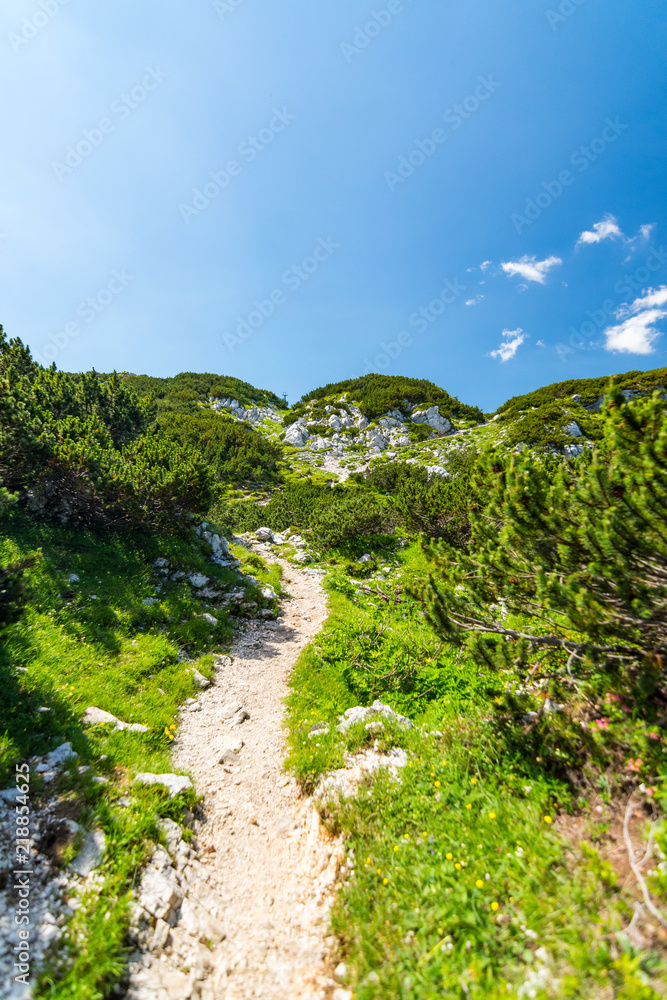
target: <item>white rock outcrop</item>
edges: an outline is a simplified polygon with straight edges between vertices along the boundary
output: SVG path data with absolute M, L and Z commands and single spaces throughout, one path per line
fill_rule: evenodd
M 116 731 L 125 731 L 144 733 L 149 731 L 149 727 L 145 725 L 137 723 L 127 723 L 120 720 L 110 713 L 93 706 L 89 706 L 85 711 L 82 719 L 83 725 L 112 725 Z
M 284 436 L 284 443 L 296 447 L 303 447 L 310 437 L 310 434 L 307 428 L 306 422 L 304 418 L 299 418 L 296 422 L 290 425 L 287 429 Z
M 414 423 L 421 424 L 426 424 L 434 431 L 439 434 L 446 434 L 451 430 L 452 426 L 449 420 L 441 415 L 438 406 L 432 406 L 426 410 L 416 410 L 411 413 L 410 418 Z
M 163 785 L 168 791 L 172 799 L 180 792 L 192 789 L 192 782 L 187 776 L 170 773 L 158 774 L 147 772 L 143 772 L 136 775 L 135 780 L 136 783 L 147 785 Z

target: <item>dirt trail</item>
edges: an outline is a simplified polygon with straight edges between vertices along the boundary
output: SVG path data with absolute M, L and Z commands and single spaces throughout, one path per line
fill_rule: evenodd
M 321 628 L 328 610 L 319 577 L 284 563 L 284 583 L 293 598 L 282 603 L 284 613 L 277 621 L 250 623 L 234 644 L 231 663 L 223 658 L 211 687 L 200 695 L 201 710 L 184 714 L 175 750 L 175 764 L 195 775 L 198 792 L 204 793 L 205 820 L 197 831 L 197 862 L 188 888 L 198 897 L 213 892 L 225 903 L 221 920 L 227 936 L 216 958 L 216 967 L 201 993 L 217 1000 L 315 1000 L 331 996 L 335 984 L 326 970 L 329 947 L 327 919 L 342 848 L 322 834 L 318 814 L 310 802 L 299 797 L 295 783 L 284 773 L 285 736 L 282 724 L 288 676 L 301 650 Z M 212 762 L 229 734 L 240 738 L 245 744 L 231 765 Z M 234 702 L 243 706 L 251 717 L 236 727 L 221 721 L 223 707 Z

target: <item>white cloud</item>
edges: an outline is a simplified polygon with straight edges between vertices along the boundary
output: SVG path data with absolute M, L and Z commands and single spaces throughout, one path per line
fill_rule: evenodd
M 632 257 L 636 250 L 645 244 L 651 237 L 653 231 L 656 227 L 656 223 L 641 225 L 637 233 L 634 237 L 625 240 L 625 246 L 629 248 L 629 252 L 623 263 L 627 263 Z
M 636 299 L 628 308 L 630 312 L 635 313 L 639 312 L 644 309 L 648 309 L 662 306 L 667 304 L 667 286 L 664 285 L 657 289 L 650 289 L 644 297 Z
M 465 305 L 468 306 L 473 306 L 484 299 L 484 295 L 480 293 L 477 297 L 466 300 Z
M 593 225 L 592 230 L 582 232 L 578 238 L 577 245 L 584 244 L 593 244 L 598 243 L 605 239 L 623 237 L 622 231 L 620 229 L 614 216 L 607 214 L 601 221 Z
M 520 327 L 515 330 L 510 330 L 506 329 L 502 331 L 502 342 L 496 350 L 490 352 L 490 356 L 496 358 L 500 358 L 501 362 L 506 362 L 515 356 L 519 347 L 522 345 L 529 335 L 524 332 Z
M 662 333 L 654 325 L 667 316 L 667 310 L 659 308 L 667 304 L 667 284 L 657 289 L 652 289 L 629 305 L 625 304 L 618 309 L 616 314 L 617 318 L 624 320 L 619 324 L 603 331 L 606 339 L 605 349 L 614 352 L 646 355 L 654 352 L 654 343 Z
M 536 257 L 526 255 L 518 260 L 505 262 L 501 264 L 503 271 L 509 276 L 519 275 L 526 280 L 544 284 L 548 272 L 554 267 L 562 264 L 562 259 L 555 256 L 552 256 L 541 261 L 537 261 Z
M 536 346 L 542 347 L 546 347 L 546 345 L 542 340 L 538 340 L 536 343 Z

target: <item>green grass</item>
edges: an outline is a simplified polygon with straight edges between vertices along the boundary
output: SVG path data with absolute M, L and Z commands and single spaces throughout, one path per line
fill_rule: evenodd
M 592 843 L 572 844 L 564 839 L 555 820 L 578 806 L 572 788 L 549 773 L 531 747 L 497 729 L 492 702 L 500 700 L 500 679 L 450 651 L 443 651 L 423 620 L 420 608 L 409 601 L 391 607 L 354 589 L 338 567 L 329 585 L 331 613 L 323 631 L 301 657 L 292 673 L 288 709 L 291 755 L 288 763 L 308 792 L 326 771 L 343 766 L 345 753 L 374 744 L 379 751 L 402 745 L 410 759 L 399 784 L 385 774 L 345 803 L 330 802 L 326 816 L 331 829 L 345 836 L 350 876 L 337 898 L 332 921 L 357 1000 L 530 997 L 654 999 L 660 995 L 666 969 L 656 952 L 636 952 L 624 932 L 632 916 L 632 897 Z M 375 696 L 413 720 L 418 728 L 411 731 L 389 724 L 378 738 L 359 724 L 342 737 L 334 728 L 311 739 L 307 735 L 315 722 L 331 722 L 350 705 L 370 704 Z M 424 556 L 417 545 L 396 554 L 401 564 L 383 590 L 425 572 Z
M 260 597 L 258 585 L 242 581 L 237 572 L 212 565 L 208 547 L 189 530 L 180 535 L 99 534 L 40 524 L 15 511 L 1 522 L 0 561 L 8 564 L 23 555 L 37 555 L 34 567 L 27 571 L 29 602 L 21 619 L 5 631 L 0 652 L 0 788 L 7 784 L 16 763 L 70 741 L 78 755 L 47 788 L 36 775 L 30 787 L 33 801 L 56 794 L 63 813 L 88 829 L 99 826 L 106 832 L 107 849 L 101 870 L 104 882 L 87 895 L 67 927 L 66 947 L 41 979 L 35 996 L 57 1000 L 90 1000 L 107 996 L 125 967 L 129 894 L 147 854 L 161 838 L 156 821 L 164 815 L 182 821 L 184 808 L 195 805 L 194 791 L 170 799 L 165 789 L 132 785 L 137 771 L 173 772 L 170 748 L 178 723 L 178 705 L 196 693 L 190 662 L 179 662 L 179 649 L 185 649 L 199 671 L 211 677 L 214 652 L 227 648 L 235 622 L 230 611 L 197 598 L 186 581 L 169 582 L 155 573 L 152 564 L 158 556 L 168 559 L 171 568 L 204 573 L 215 587 L 225 591 L 243 584 L 245 597 L 257 606 L 275 606 Z M 147 724 L 148 733 L 117 732 L 101 726 L 83 728 L 81 717 L 88 706 L 100 707 L 125 721 Z M 250 555 L 245 568 L 259 580 L 279 586 L 279 574 Z M 214 627 L 201 616 L 208 611 L 219 621 Z M 62 861 L 69 861 L 76 851 L 67 847 Z M 146 606 L 142 600 L 157 597 L 157 604 Z M 79 575 L 79 582 L 68 582 L 71 573 Z

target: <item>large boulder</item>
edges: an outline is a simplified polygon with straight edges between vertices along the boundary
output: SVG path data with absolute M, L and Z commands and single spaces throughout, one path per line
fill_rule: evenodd
M 284 443 L 297 447 L 303 447 L 310 436 L 304 419 L 301 418 L 289 426 L 285 432 Z
M 441 415 L 438 406 L 433 406 L 426 410 L 416 410 L 412 412 L 410 418 L 414 423 L 421 424 L 425 423 L 438 434 L 445 434 L 449 432 L 452 426 L 450 421 Z

